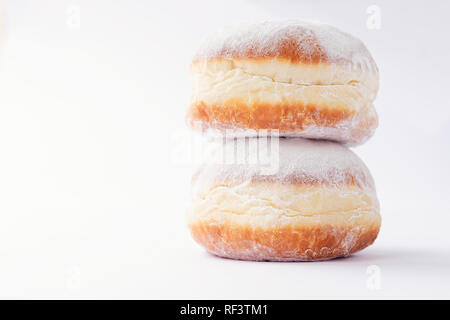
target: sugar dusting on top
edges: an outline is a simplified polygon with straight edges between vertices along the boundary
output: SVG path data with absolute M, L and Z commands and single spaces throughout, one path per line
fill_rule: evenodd
M 364 44 L 358 39 L 332 26 L 320 23 L 288 20 L 290 21 L 269 21 L 258 23 L 248 23 L 225 28 L 209 36 L 195 55 L 194 61 L 206 59 L 222 58 L 229 59 L 243 57 L 280 57 L 312 63 L 329 62 L 349 62 L 362 68 L 376 69 L 376 65 Z
M 241 183 L 247 181 L 262 180 L 266 179 L 280 183 L 288 183 L 292 180 L 307 183 L 316 183 L 332 185 L 337 187 L 348 184 L 349 175 L 355 184 L 363 188 L 374 189 L 374 184 L 370 172 L 362 161 L 351 150 L 337 143 L 332 142 L 294 138 L 288 139 L 280 138 L 274 150 L 269 150 L 272 154 L 271 159 L 272 172 L 268 173 L 261 162 L 255 163 L 206 164 L 199 169 L 195 176 L 196 185 L 201 188 L 205 188 L 222 183 Z M 226 159 L 231 154 L 236 154 L 236 145 L 229 141 L 223 144 L 221 151 Z

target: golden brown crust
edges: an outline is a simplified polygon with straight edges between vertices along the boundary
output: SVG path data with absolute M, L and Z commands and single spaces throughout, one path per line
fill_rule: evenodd
M 192 103 L 188 111 L 187 118 L 188 124 L 193 128 L 199 129 L 204 131 L 211 128 L 223 131 L 227 129 L 259 130 L 263 129 L 274 130 L 278 130 L 281 136 L 288 134 L 298 134 L 310 127 L 315 127 L 328 128 L 332 129 L 337 128 L 346 121 L 351 122 L 355 114 L 354 111 L 338 109 L 334 109 L 330 107 L 318 107 L 314 105 L 305 105 L 301 103 L 293 104 L 280 104 L 274 105 L 265 103 L 261 103 L 251 106 L 235 101 L 228 101 L 222 105 L 209 105 L 203 102 Z M 361 141 L 371 134 L 372 130 L 377 126 L 378 122 L 376 117 L 368 118 L 358 122 L 358 126 L 353 127 L 346 142 Z
M 346 110 L 340 110 L 324 107 L 318 107 L 314 105 L 294 104 L 281 104 L 273 105 L 261 102 L 253 106 L 250 106 L 237 101 L 230 100 L 222 105 L 208 105 L 202 102 L 191 104 L 188 114 L 188 118 L 192 126 L 195 121 L 202 121 L 208 123 L 214 123 L 218 122 L 225 128 L 229 128 L 237 127 L 256 130 L 263 129 L 277 129 L 283 132 L 293 132 L 301 130 L 310 125 L 333 127 L 345 120 L 351 118 L 354 112 Z
M 337 185 L 333 182 L 330 182 L 328 178 L 332 176 L 339 175 L 343 177 L 341 180 L 341 186 L 353 186 L 362 187 L 368 184 L 367 176 L 360 174 L 358 176 L 354 176 L 356 172 L 343 172 L 336 169 L 332 170 L 330 169 L 325 175 L 327 179 L 323 178 L 319 179 L 318 177 L 310 175 L 306 173 L 300 173 L 288 175 L 281 181 L 275 177 L 269 175 L 267 176 L 261 176 L 253 177 L 249 182 L 255 183 L 266 182 L 279 183 L 283 185 L 290 184 L 288 185 L 303 186 L 313 186 L 311 185 L 317 186 L 318 185 L 322 186 Z
M 372 183 L 368 176 L 354 170 L 351 173 L 350 171 L 344 172 L 342 170 L 330 169 L 324 176 L 328 178 L 321 178 L 302 172 L 285 176 L 282 180 L 275 175 L 255 176 L 246 181 L 252 183 L 276 183 L 281 185 L 304 186 L 331 186 L 329 185 L 337 186 L 336 182 L 330 181 L 330 177 L 338 175 L 342 177 L 339 186 L 356 186 L 361 188 Z M 232 187 L 245 181 L 236 180 L 237 179 L 231 180 L 223 178 L 219 181 L 222 186 Z M 197 181 L 200 171 L 196 171 L 192 176 L 191 181 L 193 184 Z
M 248 226 L 243 226 L 219 223 L 215 221 L 197 221 L 189 226 L 194 239 L 211 253 L 223 257 L 235 259 L 262 261 L 266 260 L 275 261 L 304 261 L 329 259 L 349 255 L 365 248 L 373 243 L 377 237 L 380 226 L 379 220 L 370 224 L 359 228 L 319 224 L 311 225 L 276 228 L 270 230 Z

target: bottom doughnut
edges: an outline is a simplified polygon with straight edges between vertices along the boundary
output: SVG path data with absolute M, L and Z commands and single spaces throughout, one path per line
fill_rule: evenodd
M 279 139 L 279 166 L 277 172 L 269 175 L 261 173 L 257 166 L 232 164 L 202 165 L 192 179 L 191 198 L 188 214 L 188 224 L 193 238 L 209 252 L 218 256 L 235 259 L 261 261 L 301 261 L 322 260 L 346 256 L 363 249 L 372 244 L 377 237 L 381 223 L 380 209 L 373 180 L 367 168 L 357 156 L 348 149 L 340 145 L 328 142 L 288 139 Z M 225 155 L 230 150 L 225 149 Z
M 302 261 L 323 260 L 346 256 L 363 249 L 372 244 L 377 237 L 380 227 L 380 218 L 369 221 L 362 219 L 353 225 L 343 226 L 330 223 L 326 224 L 313 223 L 301 225 L 287 226 L 280 228 L 267 229 L 259 227 L 253 227 L 249 224 L 243 225 L 228 223 L 223 223 L 213 220 L 201 221 L 189 225 L 193 238 L 209 252 L 220 257 L 242 260 L 265 261 Z

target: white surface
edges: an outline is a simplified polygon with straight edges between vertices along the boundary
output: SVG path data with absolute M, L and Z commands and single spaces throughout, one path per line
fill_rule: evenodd
M 450 115 L 448 85 L 450 43 L 445 41 L 450 5 L 443 1 L 373 2 L 359 1 L 307 3 L 247 1 L 216 3 L 205 1 L 173 2 L 82 0 L 3 1 L 3 17 L 0 84 L 0 297 L 37 298 L 407 298 L 450 298 L 450 237 L 449 233 L 450 189 Z M 376 182 L 383 220 L 382 231 L 374 246 L 350 258 L 317 263 L 254 263 L 225 260 L 209 256 L 190 239 L 184 218 L 189 182 L 189 167 L 172 162 L 173 135 L 183 129 L 188 97 L 188 66 L 190 57 L 206 34 L 225 25 L 245 20 L 285 18 L 315 19 L 332 24 L 362 39 L 372 53 L 380 69 L 381 87 L 376 103 L 381 125 L 371 140 L 354 150 L 367 164 Z M 376 4 L 381 10 L 381 30 L 369 30 L 366 26 L 368 6 Z M 371 291 L 366 284 L 372 277 L 365 272 L 371 264 L 379 267 L 381 288 Z M 78 9 L 80 13 L 80 28 L 72 18 Z

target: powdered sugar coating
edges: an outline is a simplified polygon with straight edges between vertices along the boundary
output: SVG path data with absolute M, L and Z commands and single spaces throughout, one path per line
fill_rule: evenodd
M 271 146 L 263 151 L 270 155 L 265 162 L 260 161 L 253 163 L 237 161 L 241 163 L 210 164 L 202 165 L 194 176 L 194 187 L 207 188 L 219 184 L 240 183 L 248 181 L 269 181 L 277 183 L 304 183 L 308 184 L 315 183 L 331 185 L 337 187 L 349 184 L 353 184 L 370 191 L 375 191 L 373 179 L 368 169 L 358 156 L 346 147 L 334 142 L 296 138 L 282 138 L 274 137 L 266 143 Z M 224 142 L 220 147 L 219 152 L 223 153 L 223 157 L 230 159 L 230 155 L 237 154 L 237 147 L 236 140 L 232 139 Z M 252 142 L 258 141 L 258 138 L 247 138 L 247 146 Z M 245 159 L 253 152 L 247 147 Z M 258 153 L 263 152 L 262 146 L 258 146 Z
M 347 63 L 349 68 L 359 68 L 373 74 L 378 74 L 378 69 L 371 55 L 363 43 L 353 36 L 327 24 L 312 22 L 292 20 L 286 21 L 268 21 L 257 23 L 248 23 L 227 27 L 212 34 L 207 38 L 194 57 L 194 61 L 221 58 L 229 59 L 240 58 L 255 58 L 274 57 L 287 58 L 294 61 L 299 60 L 304 63 Z

